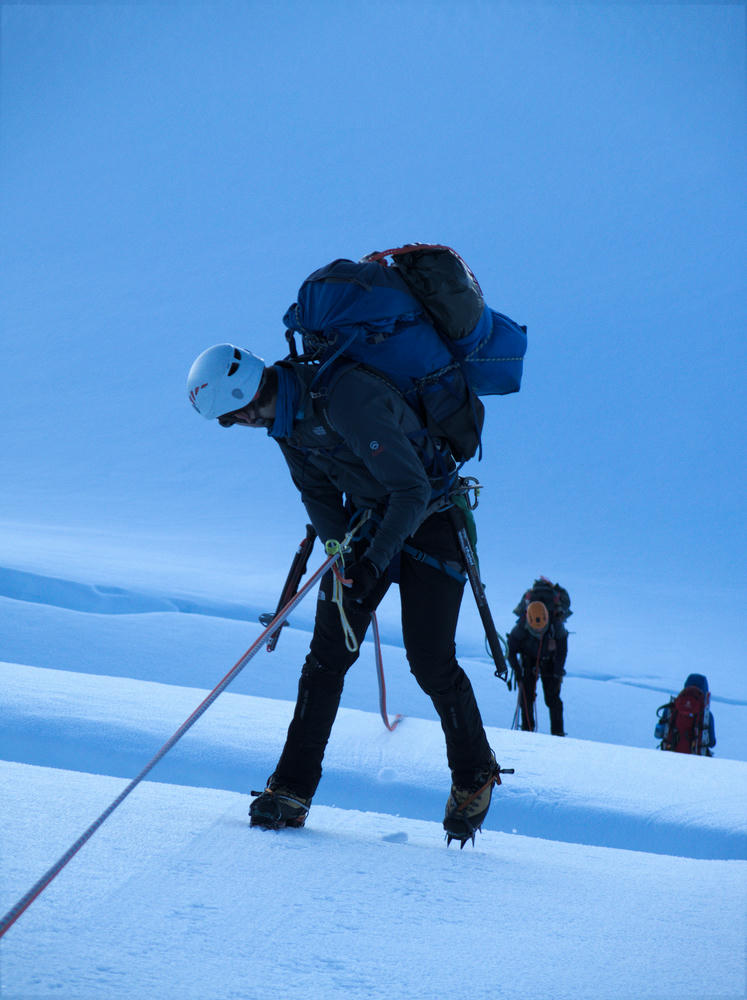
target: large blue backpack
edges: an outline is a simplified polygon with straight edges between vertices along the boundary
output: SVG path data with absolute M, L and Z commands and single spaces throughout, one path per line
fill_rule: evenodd
M 475 277 L 455 250 L 440 245 L 412 244 L 403 247 L 370 254 L 358 262 L 340 258 L 312 273 L 301 285 L 297 300 L 284 316 L 292 356 L 296 356 L 294 332 L 301 334 L 304 360 L 313 360 L 319 367 L 316 383 L 322 392 L 342 366 L 357 363 L 383 373 L 416 409 L 429 433 L 446 440 L 459 463 L 471 458 L 479 448 L 484 412 L 479 396 L 519 391 L 526 345 L 526 328 L 487 307 Z

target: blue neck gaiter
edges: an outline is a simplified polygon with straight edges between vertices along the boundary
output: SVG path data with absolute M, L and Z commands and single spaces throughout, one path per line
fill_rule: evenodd
M 302 414 L 298 412 L 301 392 L 300 384 L 294 373 L 287 368 L 279 365 L 276 369 L 278 381 L 278 390 L 274 422 L 268 433 L 275 438 L 285 438 L 291 434 L 295 420 Z

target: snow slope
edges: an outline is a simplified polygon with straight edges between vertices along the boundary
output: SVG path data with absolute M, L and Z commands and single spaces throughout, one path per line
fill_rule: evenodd
M 3 952 L 3 997 L 128 998 L 147 996 L 255 1000 L 272 995 L 294 998 L 376 998 L 392 994 L 429 1000 L 446 995 L 462 998 L 660 998 L 664 979 L 670 996 L 739 997 L 744 989 L 744 864 L 724 861 L 699 861 L 592 846 L 581 846 L 490 831 L 483 833 L 475 850 L 445 850 L 439 823 L 382 813 L 317 806 L 306 830 L 282 834 L 248 830 L 245 797 L 231 792 L 150 783 L 137 790 L 79 857 L 14 928 Z M 8 763 L 2 767 L 4 794 L 10 805 L 6 834 L 15 848 L 5 872 L 3 898 L 77 835 L 83 823 L 121 789 L 119 780 Z M 706 949 L 699 948 L 706 926 L 713 938 Z M 698 953 L 698 982 L 693 982 L 692 955 Z
M 747 859 L 747 788 L 741 783 L 747 769 L 743 762 L 713 759 L 690 759 L 640 750 L 488 727 L 489 738 L 503 766 L 516 768 L 516 775 L 506 777 L 490 826 L 500 830 L 563 840 L 702 858 Z M 88 771 L 132 777 L 163 742 L 204 699 L 206 691 L 145 682 L 2 664 L 5 685 L 2 757 L 66 769 L 84 760 Z M 325 759 L 325 779 L 315 801 L 350 809 L 364 802 L 369 809 L 420 819 L 438 817 L 444 803 L 446 760 L 439 724 L 410 717 L 392 734 L 386 730 L 378 714 L 342 708 Z M 260 785 L 272 769 L 293 709 L 287 701 L 225 693 L 153 773 L 159 780 L 245 792 Z M 374 682 L 371 678 L 371 705 L 375 710 Z M 389 670 L 403 670 L 401 657 Z
M 305 830 L 276 834 L 247 827 L 248 792 L 272 770 L 292 710 L 295 676 L 309 634 L 297 625 L 285 630 L 274 653 L 259 652 L 225 693 L 112 815 L 4 937 L 0 951 L 3 998 L 186 997 L 377 997 L 394 991 L 415 997 L 510 998 L 616 998 L 660 996 L 662 976 L 679 996 L 737 998 L 744 989 L 745 898 L 747 894 L 747 764 L 741 760 L 680 757 L 652 750 L 652 691 L 645 716 L 631 715 L 649 749 L 508 730 L 511 702 L 503 688 L 502 725 L 488 724 L 488 734 L 506 774 L 476 847 L 446 849 L 440 820 L 449 782 L 440 726 L 428 716 L 399 645 L 384 646 L 390 713 L 405 712 L 405 720 L 390 734 L 377 713 L 377 690 L 369 644 L 352 670 L 326 759 L 324 777 Z M 2 599 L 8 646 L 33 655 L 1 663 L 3 854 L 0 906 L 4 913 L 41 876 L 142 768 L 258 635 L 261 628 L 213 602 L 210 615 L 178 606 L 167 594 L 135 592 L 88 585 L 82 568 L 77 589 L 68 580 L 47 588 L 55 603 L 43 604 L 34 575 L 2 574 L 7 590 L 24 582 L 23 596 Z M 488 714 L 500 714 L 487 696 L 499 686 L 485 655 L 469 661 Z M 704 988 L 693 989 L 690 957 L 706 937 L 708 944 L 699 966 Z M 107 649 L 117 673 L 98 673 Z M 609 680 L 586 680 L 586 684 L 607 692 Z M 85 670 L 74 670 L 74 645 Z

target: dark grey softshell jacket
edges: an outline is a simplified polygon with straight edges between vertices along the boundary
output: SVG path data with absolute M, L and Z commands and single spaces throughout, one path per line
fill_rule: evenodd
M 382 517 L 366 555 L 383 571 L 401 548 L 403 541 L 417 529 L 430 511 L 434 485 L 425 470 L 432 465 L 435 452 L 434 442 L 424 433 L 416 413 L 389 383 L 364 369 L 352 368 L 340 375 L 326 400 L 312 399 L 307 390 L 314 373 L 299 369 L 296 376 L 303 382 L 304 416 L 296 422 L 291 436 L 278 440 L 310 519 L 321 540 L 344 538 L 350 517 L 344 510 L 344 493 L 356 509 L 373 508 Z M 453 459 L 446 453 L 445 460 L 454 468 Z

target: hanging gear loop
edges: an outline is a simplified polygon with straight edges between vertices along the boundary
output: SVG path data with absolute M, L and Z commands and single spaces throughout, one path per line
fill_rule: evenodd
M 396 714 L 392 722 L 389 721 L 386 698 L 386 690 L 381 647 L 380 635 L 376 613 L 372 613 L 372 624 L 375 653 L 375 658 L 379 691 L 380 714 L 387 729 L 392 732 L 402 720 L 403 716 L 400 714 Z
M 354 653 L 358 651 L 359 647 L 358 641 L 346 615 L 344 608 L 344 604 L 343 587 L 350 584 L 350 581 L 343 577 L 339 569 L 336 565 L 333 569 L 334 577 L 332 587 L 332 602 L 337 606 L 344 638 L 346 649 L 350 652 Z M 331 543 L 328 541 L 325 546 L 325 550 L 329 552 L 329 547 Z M 336 545 L 339 543 L 335 542 L 332 544 Z
M 474 511 L 479 504 L 479 495 L 483 487 L 475 476 L 460 476 L 451 492 L 451 500 L 457 497 L 463 497 L 467 507 L 470 511 Z M 471 492 L 473 494 L 472 498 L 468 497 Z
M 359 648 L 359 643 L 345 613 L 343 602 L 343 587 L 350 585 L 351 581 L 343 577 L 338 565 L 332 565 L 333 572 L 332 601 L 337 606 L 346 647 L 349 652 L 357 652 Z M 362 528 L 370 518 L 372 514 L 371 509 L 365 509 L 354 515 L 350 522 L 348 530 L 342 541 L 330 539 L 325 542 L 325 550 L 328 556 L 337 555 L 344 559 L 344 555 L 351 550 L 352 543 L 362 537 L 360 533 Z

